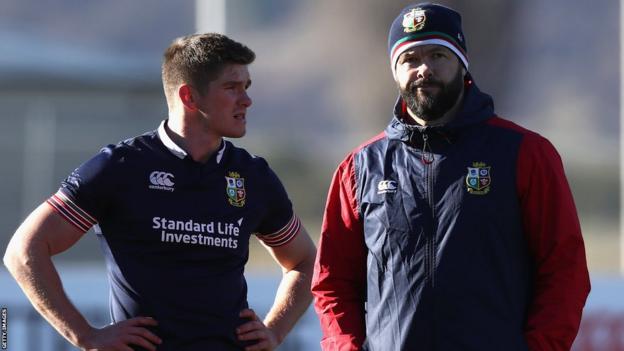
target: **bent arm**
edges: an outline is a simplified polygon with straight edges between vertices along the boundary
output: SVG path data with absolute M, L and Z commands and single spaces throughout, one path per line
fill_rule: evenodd
M 119 350 L 130 351 L 129 344 L 138 345 L 148 350 L 156 350 L 155 346 L 163 341 L 144 327 L 158 325 L 154 319 L 145 317 L 136 317 L 100 329 L 92 327 L 84 317 L 71 302 L 64 291 L 59 275 L 51 259 L 53 255 L 60 253 L 72 247 L 86 232 L 56 212 L 49 203 L 43 203 L 28 216 L 10 240 L 4 258 L 4 263 L 36 310 L 64 337 L 71 343 L 81 349 Z
M 92 330 L 91 326 L 70 301 L 63 289 L 58 273 L 50 257 L 66 250 L 72 246 L 85 234 L 62 217 L 47 203 L 43 203 L 29 215 L 16 231 L 9 243 L 4 256 L 4 263 L 37 311 L 63 336 L 74 345 L 78 346 L 82 344 L 83 340 Z
M 301 226 L 298 232 L 292 240 L 282 246 L 274 247 L 265 246 L 281 267 L 283 275 L 272 306 L 264 320 L 264 324 L 274 332 L 280 344 L 297 321 L 305 312 L 311 303 L 312 297 L 310 290 L 311 281 L 316 249 L 306 230 Z

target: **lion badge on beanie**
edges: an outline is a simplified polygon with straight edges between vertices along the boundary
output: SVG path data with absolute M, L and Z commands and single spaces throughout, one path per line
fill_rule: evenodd
M 452 9 L 439 4 L 427 3 L 411 4 L 404 8 L 394 20 L 390 28 L 388 39 L 388 49 L 392 72 L 396 79 L 396 63 L 402 53 L 414 47 L 422 45 L 439 45 L 444 46 L 451 50 L 461 61 L 466 70 L 468 70 L 467 48 L 461 25 L 461 15 Z
M 426 17 L 425 10 L 419 8 L 415 8 L 409 12 L 404 15 L 403 19 L 402 24 L 404 28 L 404 32 L 408 33 L 421 30 L 425 25 Z

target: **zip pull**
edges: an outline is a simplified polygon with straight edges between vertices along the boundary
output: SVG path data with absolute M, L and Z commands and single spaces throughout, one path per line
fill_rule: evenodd
M 424 164 L 429 164 L 433 163 L 434 159 L 434 156 L 431 150 L 431 148 L 428 142 L 428 134 L 425 132 L 423 132 L 422 135 L 423 142 L 423 146 L 421 155 L 421 159 Z

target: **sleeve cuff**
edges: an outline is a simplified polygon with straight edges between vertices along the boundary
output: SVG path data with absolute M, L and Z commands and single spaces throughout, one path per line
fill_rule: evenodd
M 258 238 L 265 244 L 270 247 L 276 247 L 281 246 L 287 243 L 293 239 L 297 234 L 300 230 L 301 224 L 300 220 L 297 215 L 293 213 L 293 215 L 286 225 L 275 233 L 263 235 L 259 234 L 256 234 Z
M 85 234 L 92 226 L 98 223 L 95 219 L 85 211 L 79 207 L 76 203 L 61 190 L 59 190 L 46 201 L 58 213 L 69 222 Z

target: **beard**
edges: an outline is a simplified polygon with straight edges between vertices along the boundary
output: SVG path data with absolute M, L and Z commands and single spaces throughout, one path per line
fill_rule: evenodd
M 415 81 L 409 82 L 405 90 L 399 87 L 401 97 L 406 104 L 409 110 L 421 119 L 425 121 L 433 121 L 440 118 L 455 105 L 462 91 L 464 82 L 462 71 L 460 68 L 451 82 L 447 84 L 433 78 L 423 79 Z M 431 92 L 418 91 L 418 87 L 438 87 L 438 93 Z

